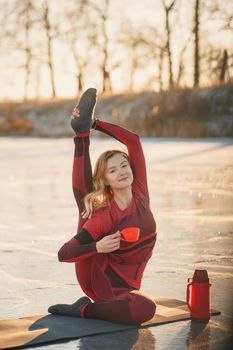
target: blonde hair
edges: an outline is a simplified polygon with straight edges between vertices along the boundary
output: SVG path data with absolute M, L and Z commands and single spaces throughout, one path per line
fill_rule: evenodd
M 113 193 L 110 186 L 105 184 L 105 174 L 107 166 L 107 161 L 116 154 L 120 154 L 127 159 L 129 163 L 129 158 L 126 152 L 121 150 L 113 149 L 114 150 L 109 150 L 100 155 L 96 163 L 93 175 L 93 186 L 94 190 L 90 193 L 85 196 L 84 201 L 85 209 L 82 214 L 83 218 L 90 218 L 93 213 L 97 210 L 101 208 L 105 207 L 111 204 L 113 200 Z

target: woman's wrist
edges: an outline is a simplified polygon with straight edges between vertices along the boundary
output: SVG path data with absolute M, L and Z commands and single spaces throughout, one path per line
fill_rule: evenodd
M 96 130 L 98 126 L 100 119 L 99 119 L 95 117 L 94 117 L 91 127 L 92 130 Z
M 95 130 L 98 124 L 98 119 L 96 118 L 94 118 L 92 125 L 91 129 L 92 128 L 94 130 Z

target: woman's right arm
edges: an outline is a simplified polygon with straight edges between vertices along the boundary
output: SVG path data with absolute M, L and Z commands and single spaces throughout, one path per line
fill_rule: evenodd
M 87 258 L 97 253 L 96 247 L 96 243 L 90 234 L 87 230 L 83 228 L 79 233 L 61 247 L 58 253 L 58 260 L 61 262 L 77 262 Z
M 119 231 L 113 234 L 104 237 L 96 242 L 84 227 L 78 234 L 69 241 L 64 244 L 61 248 L 58 253 L 58 257 L 59 261 L 64 262 L 79 262 L 97 253 L 109 253 L 116 250 L 120 248 L 120 239 L 121 235 Z

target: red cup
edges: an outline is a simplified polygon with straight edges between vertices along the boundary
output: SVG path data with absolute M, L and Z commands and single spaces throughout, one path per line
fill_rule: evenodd
M 137 227 L 129 227 L 122 230 L 121 231 L 121 239 L 124 241 L 130 242 L 134 242 L 138 240 L 139 238 L 140 229 Z

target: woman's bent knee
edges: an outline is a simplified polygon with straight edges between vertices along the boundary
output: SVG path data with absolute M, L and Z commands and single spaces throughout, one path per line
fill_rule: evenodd
M 132 297 L 130 304 L 130 309 L 132 317 L 132 323 L 137 324 L 141 324 L 152 319 L 155 313 L 156 309 L 156 305 L 155 301 L 151 298 L 147 298 L 147 297 L 135 294 Z

